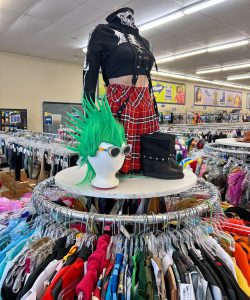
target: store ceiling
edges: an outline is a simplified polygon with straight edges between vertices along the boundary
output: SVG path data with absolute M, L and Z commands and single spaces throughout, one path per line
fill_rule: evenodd
M 136 23 L 141 24 L 166 14 L 173 12 L 186 6 L 197 2 L 197 0 L 87 0 L 0 0 L 0 51 L 3 51 L 82 64 L 84 55 L 82 49 L 88 38 L 88 33 L 96 24 L 104 22 L 106 16 L 115 9 L 124 6 L 129 6 L 135 9 Z M 172 55 L 178 53 L 242 39 L 250 38 L 250 0 L 228 0 L 222 3 L 176 20 L 144 32 L 144 36 L 151 42 L 155 56 L 160 57 Z M 212 53 L 207 53 L 177 60 L 159 65 L 159 69 L 177 73 L 195 75 L 196 70 L 241 62 L 250 61 L 250 43 L 249 45 Z M 226 80 L 226 76 L 250 72 L 250 69 L 238 70 L 202 75 L 201 77 L 212 80 Z M 237 82 L 243 85 L 250 85 L 250 79 Z

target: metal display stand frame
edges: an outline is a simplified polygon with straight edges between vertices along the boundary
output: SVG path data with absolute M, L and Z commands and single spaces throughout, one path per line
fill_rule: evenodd
M 238 146 L 234 146 L 217 143 L 212 143 L 210 144 L 205 144 L 204 147 L 204 152 L 209 155 L 214 156 L 220 156 L 224 154 L 228 155 L 230 157 L 238 157 L 241 159 L 245 157 L 247 159 L 249 156 L 250 158 L 250 152 L 247 147 L 244 147 L 240 145 Z
M 220 195 L 218 189 L 212 184 L 200 178 L 197 181 L 197 186 L 187 191 L 195 191 L 196 187 L 202 188 L 208 190 L 210 198 L 197 206 L 180 211 L 165 213 L 145 215 L 147 214 L 129 215 L 113 215 L 82 212 L 72 209 L 60 206 L 52 202 L 45 199 L 44 194 L 45 190 L 50 187 L 55 186 L 55 177 L 50 177 L 37 185 L 33 192 L 32 201 L 36 210 L 41 212 L 50 213 L 51 217 L 56 219 L 59 215 L 72 220 L 84 221 L 101 222 L 103 223 L 108 222 L 124 224 L 154 224 L 175 221 L 179 222 L 188 217 L 198 216 L 206 212 L 213 211 L 217 209 L 220 211 L 220 207 L 219 203 Z

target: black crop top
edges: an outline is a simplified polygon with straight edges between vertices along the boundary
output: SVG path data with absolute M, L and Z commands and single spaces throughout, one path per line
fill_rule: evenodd
M 90 34 L 87 53 L 83 70 L 84 97 L 95 99 L 95 92 L 98 78 L 98 74 L 101 66 L 103 78 L 107 86 L 109 83 L 109 79 L 127 75 L 133 75 L 132 84 L 135 84 L 139 75 L 146 75 L 151 83 L 150 74 L 155 59 L 149 48 L 149 44 L 147 40 L 140 36 L 137 28 L 130 28 L 130 27 L 115 23 L 110 23 L 106 24 L 101 24 L 94 28 L 94 29 Z

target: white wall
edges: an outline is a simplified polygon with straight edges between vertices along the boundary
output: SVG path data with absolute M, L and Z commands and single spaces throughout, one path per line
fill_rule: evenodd
M 72 102 L 79 102 L 81 97 L 82 85 L 82 70 L 80 66 L 51 60 L 42 59 L 19 55 L 11 54 L 0 52 L 0 108 L 24 108 L 28 110 L 28 129 L 36 131 L 41 131 L 42 117 L 42 100 Z

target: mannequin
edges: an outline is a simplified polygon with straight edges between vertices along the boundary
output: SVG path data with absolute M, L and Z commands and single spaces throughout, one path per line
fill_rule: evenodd
M 95 187 L 104 189 L 113 188 L 119 185 L 119 180 L 116 176 L 116 173 L 119 171 L 123 164 L 125 159 L 125 155 L 122 150 L 116 157 L 111 157 L 107 151 L 102 151 L 98 150 L 95 157 L 88 157 L 88 160 L 92 167 L 95 173 L 95 177 L 92 179 L 91 184 Z M 103 142 L 99 145 L 99 149 L 107 149 L 113 147 L 113 145 L 108 143 Z
M 83 74 L 84 96 L 89 100 L 94 100 L 99 70 L 101 69 L 104 81 L 107 87 L 107 97 L 112 112 L 115 118 L 124 126 L 127 142 L 132 148 L 131 153 L 126 157 L 121 171 L 127 173 L 130 171 L 141 171 L 141 165 L 140 150 L 141 152 L 140 138 L 142 134 L 151 133 L 159 130 L 159 126 L 157 106 L 152 93 L 152 88 L 150 72 L 155 61 L 155 59 L 149 47 L 149 42 L 139 35 L 139 31 L 134 22 L 134 11 L 130 8 L 122 8 L 109 15 L 106 19 L 107 24 L 100 24 L 94 28 L 90 34 L 87 53 L 84 65 Z
M 82 183 L 89 183 L 98 188 L 115 188 L 119 183 L 118 177 L 116 179 L 116 174 L 122 166 L 126 155 L 130 154 L 131 147 L 126 144 L 124 129 L 120 123 L 114 118 L 106 98 L 94 104 L 85 100 L 82 102 L 83 108 L 86 114 L 84 115 L 79 110 L 75 109 L 73 113 L 69 115 L 68 126 L 73 130 L 70 134 L 76 142 L 75 147 L 70 147 L 68 148 L 79 154 L 81 161 L 80 166 L 84 164 L 85 168 L 81 168 L 82 172 Z M 79 117 L 80 118 L 75 117 L 75 111 Z

